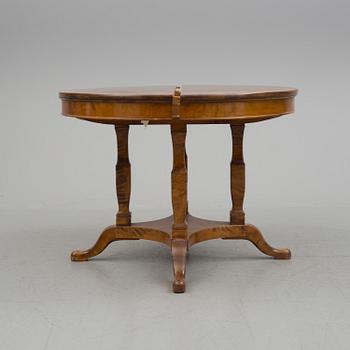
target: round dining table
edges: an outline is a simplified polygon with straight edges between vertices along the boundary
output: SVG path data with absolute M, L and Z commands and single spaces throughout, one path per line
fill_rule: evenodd
M 86 261 L 102 252 L 111 242 L 121 240 L 137 240 L 141 239 L 159 242 L 168 246 L 171 252 L 173 271 L 173 291 L 177 293 L 185 292 L 186 258 L 190 247 L 195 244 L 212 239 L 240 239 L 249 240 L 263 253 L 276 259 L 291 259 L 291 251 L 286 248 L 275 248 L 269 245 L 257 227 L 246 223 L 243 207 L 245 188 L 245 166 L 243 154 L 243 140 L 245 124 L 267 120 L 294 112 L 294 100 L 298 90 L 294 88 L 270 86 L 200 85 L 192 85 L 170 86 L 151 86 L 104 88 L 61 91 L 59 95 L 62 102 L 62 115 L 94 122 L 114 125 L 117 141 L 116 186 L 118 207 L 115 223 L 105 228 L 93 246 L 85 250 L 76 250 L 71 253 L 71 261 Z M 232 156 L 230 166 L 231 183 L 230 187 L 232 206 L 227 221 L 214 221 L 195 217 L 189 214 L 188 197 L 188 161 L 185 144 L 188 124 L 229 124 L 232 138 Z M 131 168 L 128 149 L 128 138 L 130 126 L 169 124 L 173 148 L 173 165 L 171 176 L 172 215 L 163 219 L 145 222 L 133 222 L 129 208 L 131 188 Z M 203 141 L 215 144 L 215 139 Z

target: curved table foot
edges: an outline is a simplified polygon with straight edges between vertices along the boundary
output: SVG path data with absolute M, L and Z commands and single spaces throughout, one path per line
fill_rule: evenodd
M 169 234 L 160 230 L 146 227 L 142 227 L 137 225 L 133 226 L 119 226 L 113 225 L 108 227 L 103 231 L 93 247 L 89 249 L 81 251 L 82 250 L 76 250 L 71 253 L 71 261 L 86 261 L 90 258 L 96 256 L 104 251 L 110 243 L 120 240 L 135 240 L 142 239 L 154 241 L 166 244 L 170 247 L 171 241 Z
M 187 239 L 173 239 L 171 248 L 173 260 L 173 272 L 174 272 L 173 291 L 176 293 L 183 293 L 185 290 L 185 278 L 186 266 L 187 244 Z
M 172 238 L 170 233 L 172 228 L 172 217 L 167 218 L 150 222 L 139 223 L 126 226 L 113 225 L 106 228 L 92 247 L 86 250 L 76 250 L 71 253 L 71 261 L 86 261 L 104 251 L 110 243 L 120 240 L 137 240 L 141 239 L 155 241 L 165 244 L 171 248 L 173 263 L 173 272 L 174 276 L 173 285 L 173 290 L 176 294 L 185 292 L 185 284 L 186 262 L 188 248 L 195 244 L 212 239 L 243 239 L 248 240 L 254 244 L 261 252 L 276 259 L 291 259 L 291 254 L 290 250 L 286 248 L 280 249 L 275 248 L 269 245 L 258 228 L 252 225 L 232 225 L 226 222 L 212 221 L 191 217 L 189 214 L 187 218 L 188 224 L 188 236 L 180 238 Z
M 74 250 L 71 254 L 71 261 L 86 261 L 90 258 L 96 256 L 104 251 L 110 243 L 119 240 L 136 240 L 141 238 L 129 236 L 129 238 L 127 234 L 121 232 L 119 233 L 118 227 L 113 225 L 108 227 L 103 231 L 98 239 L 94 245 L 94 246 L 89 249 L 85 250 Z
M 261 252 L 276 259 L 282 259 L 286 260 L 291 259 L 291 251 L 287 248 L 275 248 L 269 245 L 258 228 L 252 225 L 247 225 L 245 226 L 247 231 L 246 235 L 246 239 L 253 243 Z
M 191 234 L 189 238 L 189 246 L 205 241 L 218 238 L 227 239 L 243 239 L 248 240 L 254 244 L 261 252 L 276 259 L 291 259 L 291 253 L 289 249 L 285 248 L 278 249 L 273 247 L 269 245 L 258 228 L 252 225 L 230 225 L 223 223 L 221 225 L 215 226 L 197 231 Z

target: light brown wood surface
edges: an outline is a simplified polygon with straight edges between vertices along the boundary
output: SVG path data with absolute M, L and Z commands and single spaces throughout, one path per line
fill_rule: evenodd
M 207 86 L 183 85 L 181 91 L 179 117 L 187 123 L 235 123 L 239 124 L 263 120 L 294 112 L 294 100 L 297 90 L 293 88 L 261 86 L 227 86 L 221 85 Z M 157 86 L 153 87 L 134 87 L 63 91 L 59 93 L 62 101 L 62 112 L 65 116 L 74 117 L 91 121 L 112 124 L 126 122 L 130 124 L 138 124 L 143 120 L 148 120 L 150 124 L 167 124 L 172 121 L 173 111 L 173 93 L 176 88 L 175 86 Z
M 218 86 L 186 86 L 178 87 L 166 86 L 164 87 L 147 87 L 83 90 L 61 92 L 63 114 L 92 121 L 114 124 L 117 138 L 116 190 L 118 201 L 118 208 L 115 225 L 107 227 L 90 249 L 73 251 L 71 255 L 72 261 L 85 261 L 101 253 L 111 242 L 119 240 L 133 240 L 144 239 L 163 243 L 170 247 L 173 264 L 173 292 L 180 293 L 185 291 L 186 260 L 189 248 L 194 244 L 213 239 L 243 239 L 251 241 L 261 252 L 276 259 L 290 259 L 292 253 L 286 248 L 278 249 L 270 246 L 261 233 L 255 226 L 245 223 L 245 216 L 243 208 L 245 188 L 245 166 L 243 154 L 243 140 L 245 123 L 267 119 L 294 112 L 294 98 L 297 92 L 294 88 L 266 87 Z M 212 221 L 193 217 L 188 212 L 187 184 L 188 178 L 188 159 L 186 149 L 187 123 L 226 123 L 230 125 L 232 141 L 231 180 L 231 190 L 232 208 L 227 222 Z M 131 168 L 128 151 L 129 126 L 145 120 L 149 120 L 151 124 L 155 123 L 169 124 L 173 148 L 173 168 L 171 174 L 171 188 L 173 215 L 167 218 L 149 222 L 132 223 L 129 206 L 131 190 Z

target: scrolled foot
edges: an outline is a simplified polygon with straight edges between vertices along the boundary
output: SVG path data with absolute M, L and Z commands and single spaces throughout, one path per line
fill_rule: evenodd
M 172 250 L 173 264 L 174 279 L 173 284 L 173 291 L 176 293 L 181 293 L 185 292 L 185 278 L 186 266 L 187 244 L 187 240 L 183 239 L 173 239 L 171 249 Z
M 107 227 L 104 231 L 103 231 L 98 239 L 94 245 L 94 246 L 89 249 L 81 251 L 82 250 L 74 250 L 71 254 L 71 261 L 88 261 L 89 259 L 90 258 L 95 256 L 99 254 L 112 242 L 119 239 L 117 235 L 117 229 L 115 225 Z
M 175 279 L 173 283 L 173 289 L 174 293 L 184 293 L 185 291 L 185 281 L 183 280 L 178 279 L 178 280 Z
M 285 260 L 291 259 L 291 251 L 287 248 L 275 248 L 269 245 L 258 228 L 252 225 L 247 225 L 245 226 L 246 232 L 246 236 L 245 238 L 254 244 L 261 252 L 274 258 L 274 259 L 278 259 Z
M 71 261 L 88 261 L 89 259 L 89 251 L 85 251 L 75 250 L 71 253 Z
M 278 249 L 274 248 L 274 253 L 273 257 L 274 259 L 287 260 L 291 259 L 291 252 L 288 248 L 284 248 Z
M 71 261 L 86 261 L 90 258 L 96 256 L 105 250 L 108 245 L 113 242 L 119 240 L 135 240 L 139 239 L 138 235 L 140 235 L 137 229 L 133 230 L 128 227 L 120 227 L 113 225 L 108 227 L 103 231 L 98 239 L 94 245 L 94 246 L 89 249 L 81 251 L 82 250 L 76 250 L 71 253 Z

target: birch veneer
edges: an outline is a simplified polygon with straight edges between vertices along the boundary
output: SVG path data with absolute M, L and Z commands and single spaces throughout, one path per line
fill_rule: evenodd
M 118 156 L 116 167 L 116 183 L 118 206 L 115 225 L 107 227 L 101 234 L 94 246 L 84 251 L 73 251 L 70 258 L 74 261 L 85 261 L 99 254 L 113 241 L 145 239 L 163 243 L 170 247 L 172 253 L 174 278 L 173 287 L 174 292 L 185 292 L 185 282 L 186 258 L 188 250 L 193 244 L 212 239 L 243 239 L 251 241 L 260 251 L 276 259 L 290 259 L 291 253 L 288 248 L 278 249 L 270 246 L 256 227 L 245 223 L 243 206 L 245 187 L 245 165 L 243 157 L 243 139 L 245 124 L 273 118 L 294 112 L 294 98 L 298 91 L 293 88 L 261 86 L 183 86 L 123 87 L 104 89 L 61 91 L 60 95 L 63 115 L 100 123 L 114 124 L 117 138 Z M 185 146 L 187 124 L 201 124 L 225 123 L 230 125 L 232 139 L 231 190 L 232 206 L 228 222 L 210 221 L 193 217 L 188 212 L 187 187 L 187 156 Z M 171 175 L 173 216 L 155 221 L 139 223 L 132 223 L 129 207 L 131 187 L 131 175 L 128 151 L 128 137 L 130 125 L 141 125 L 142 123 L 157 124 L 169 124 L 173 146 L 173 169 Z

